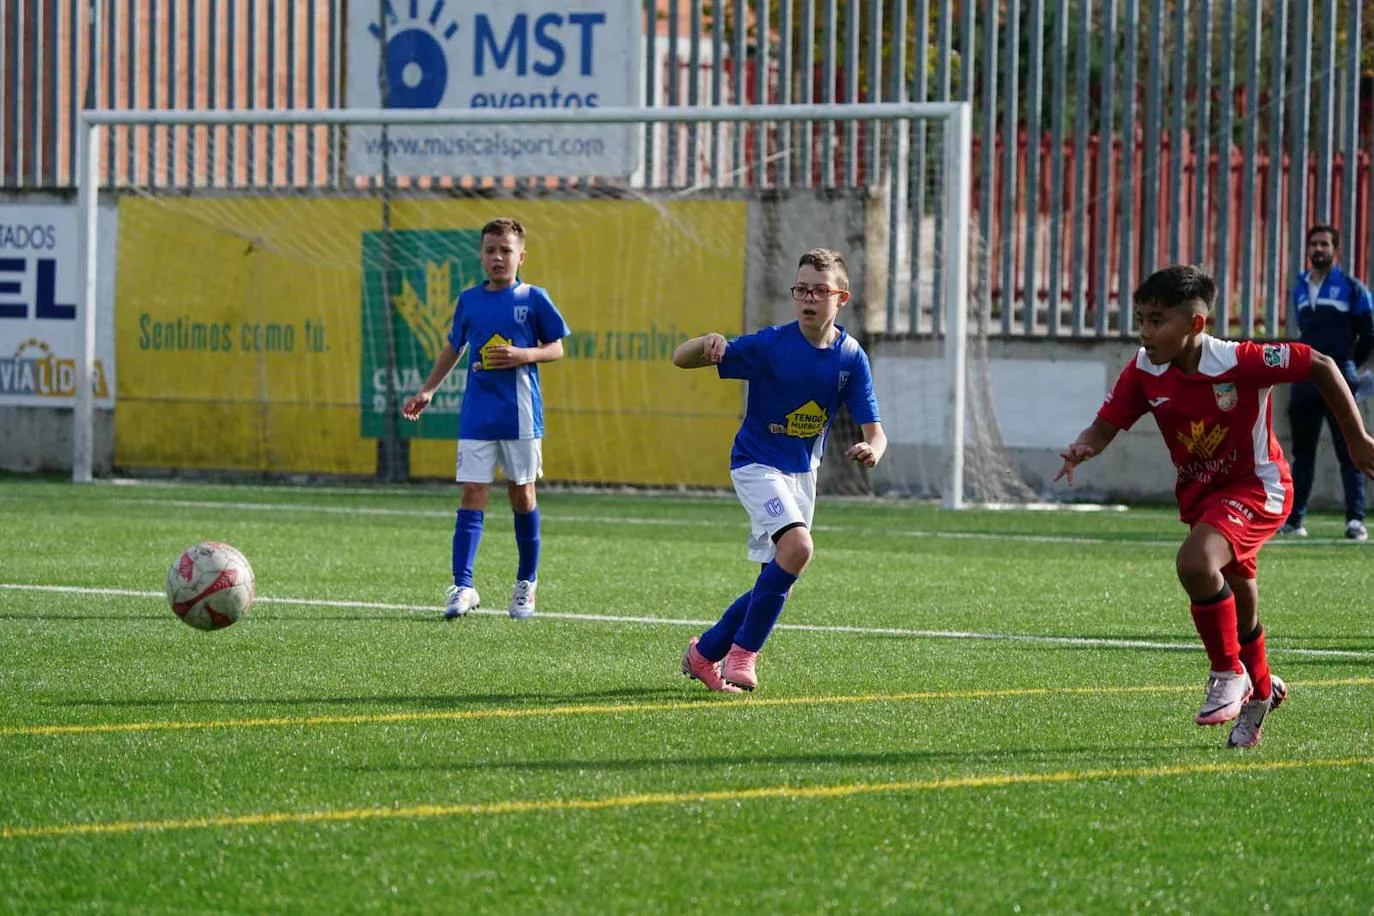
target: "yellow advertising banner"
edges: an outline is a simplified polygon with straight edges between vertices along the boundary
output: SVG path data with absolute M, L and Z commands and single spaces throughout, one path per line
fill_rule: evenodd
M 731 336 L 742 331 L 746 248 L 746 206 L 743 202 L 559 201 L 476 201 L 410 197 L 392 201 L 388 233 L 376 199 L 223 196 L 214 198 L 128 198 L 120 204 L 116 297 L 117 410 L 115 414 L 115 458 L 117 466 L 368 475 L 376 468 L 376 440 L 390 425 L 389 388 L 400 401 L 419 387 L 443 344 L 458 291 L 482 280 L 477 253 L 481 225 L 496 215 L 514 216 L 528 228 L 528 253 L 521 278 L 546 288 L 573 330 L 563 360 L 540 367 L 545 405 L 545 475 L 555 480 L 656 485 L 728 486 L 728 448 L 743 406 L 742 386 L 719 381 L 712 370 L 683 371 L 671 366 L 671 352 L 682 340 L 712 329 Z M 420 477 L 452 477 L 465 362 L 453 374 L 419 424 L 399 420 L 400 435 L 411 438 L 411 473 Z

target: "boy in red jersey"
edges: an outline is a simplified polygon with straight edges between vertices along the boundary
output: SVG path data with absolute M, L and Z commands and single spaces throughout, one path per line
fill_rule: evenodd
M 1195 720 L 1200 726 L 1235 721 L 1227 746 L 1250 747 L 1258 745 L 1265 716 L 1285 698 L 1286 685 L 1269 671 L 1257 608 L 1256 557 L 1262 544 L 1279 530 L 1291 510 L 1293 496 L 1290 472 L 1272 428 L 1270 393 L 1274 384 L 1306 380 L 1317 388 L 1342 430 L 1356 468 L 1374 477 L 1374 446 L 1340 370 L 1330 358 L 1303 344 L 1222 341 L 1203 332 L 1217 290 L 1213 279 L 1198 267 L 1175 265 L 1152 274 L 1133 294 L 1142 348 L 1124 370 L 1093 421 L 1061 455 L 1064 462 L 1056 478 L 1072 479 L 1075 466 L 1101 453 L 1121 430 L 1130 428 L 1144 413 L 1153 413 L 1178 472 L 1176 490 L 1181 520 L 1191 528 L 1175 558 L 1178 577 L 1191 602 L 1192 615 L 1212 665 L 1205 700 Z

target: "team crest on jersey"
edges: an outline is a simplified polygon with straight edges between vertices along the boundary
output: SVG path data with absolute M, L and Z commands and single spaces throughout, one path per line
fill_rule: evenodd
M 813 438 L 821 434 L 828 421 L 828 412 L 812 400 L 786 414 L 786 435 L 799 438 Z
M 516 322 L 522 324 L 526 323 L 528 312 L 528 306 L 521 305 L 514 308 L 514 317 Z
M 840 390 L 843 390 L 847 382 L 849 375 L 849 371 L 840 371 L 838 374 L 838 386 Z
M 1178 438 L 1186 447 L 1190 455 L 1197 455 L 1210 460 L 1215 454 L 1217 449 L 1223 442 L 1228 431 L 1228 427 L 1214 426 L 1209 431 L 1205 421 L 1195 421 L 1190 424 L 1190 430 L 1177 432 Z
M 1238 402 L 1238 395 L 1235 384 L 1230 382 L 1213 384 L 1214 395 L 1217 405 L 1222 411 L 1228 411 L 1234 408 Z

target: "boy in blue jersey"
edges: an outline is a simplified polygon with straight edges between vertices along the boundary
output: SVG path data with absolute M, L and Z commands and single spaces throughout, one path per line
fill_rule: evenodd
M 564 354 L 562 339 L 571 331 L 544 289 L 520 281 L 517 272 L 525 257 L 525 228 L 515 219 L 497 218 L 482 227 L 480 260 L 488 281 L 459 294 L 448 338 L 421 390 L 406 401 L 401 412 L 410 420 L 417 419 L 467 347 L 470 353 L 467 383 L 461 408 L 456 478 L 463 490 L 452 543 L 453 584 L 449 589 L 444 619 L 460 617 L 479 605 L 480 598 L 473 585 L 473 569 L 483 530 L 484 514 L 498 465 L 507 479 L 519 558 L 517 578 L 508 611 L 512 618 L 527 618 L 534 614 L 540 544 L 540 521 L 534 483 L 542 474 L 542 400 L 537 364 L 559 360 Z
M 799 320 L 728 341 L 716 332 L 688 340 L 676 349 L 673 360 L 681 368 L 717 367 L 720 378 L 748 381 L 746 412 L 731 452 L 731 475 L 736 493 L 751 519 L 748 558 L 764 565 L 753 587 L 735 600 L 713 627 L 691 641 L 681 663 L 682 672 L 715 691 L 738 692 L 757 688 L 756 660 L 780 613 L 791 588 L 814 555 L 810 530 L 814 510 L 816 474 L 833 414 L 844 403 L 862 430 L 863 440 L 848 447 L 845 457 L 873 468 L 884 453 L 887 441 L 880 422 L 868 358 L 857 341 L 834 322 L 839 311 L 850 298 L 847 264 L 837 252 L 817 247 L 802 255 L 791 292 Z

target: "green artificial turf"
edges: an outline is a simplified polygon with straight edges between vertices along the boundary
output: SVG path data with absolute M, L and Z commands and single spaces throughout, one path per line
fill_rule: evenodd
M 1374 894 L 1374 547 L 1344 543 L 1339 518 L 1313 518 L 1307 541 L 1274 543 L 1261 554 L 1260 594 L 1273 667 L 1292 688 L 1255 751 L 1226 750 L 1226 729 L 1193 726 L 1207 671 L 1172 564 L 1183 529 L 1165 508 L 1110 512 L 951 512 L 909 503 L 820 500 L 815 555 L 759 662 L 761 689 L 743 697 L 712 695 L 677 671 L 685 643 L 753 581 L 744 512 L 727 498 L 543 492 L 539 615 L 527 622 L 504 616 L 516 565 L 510 514 L 498 497 L 489 510 L 476 576 L 485 612 L 443 623 L 455 488 L 315 488 L 63 482 L 4 477 L 0 491 L 0 909 L 18 912 L 497 912 L 526 913 L 1213 912 L 1370 913 Z M 229 541 L 254 563 L 260 599 L 241 623 L 207 634 L 179 623 L 160 594 L 168 565 L 198 540 Z

